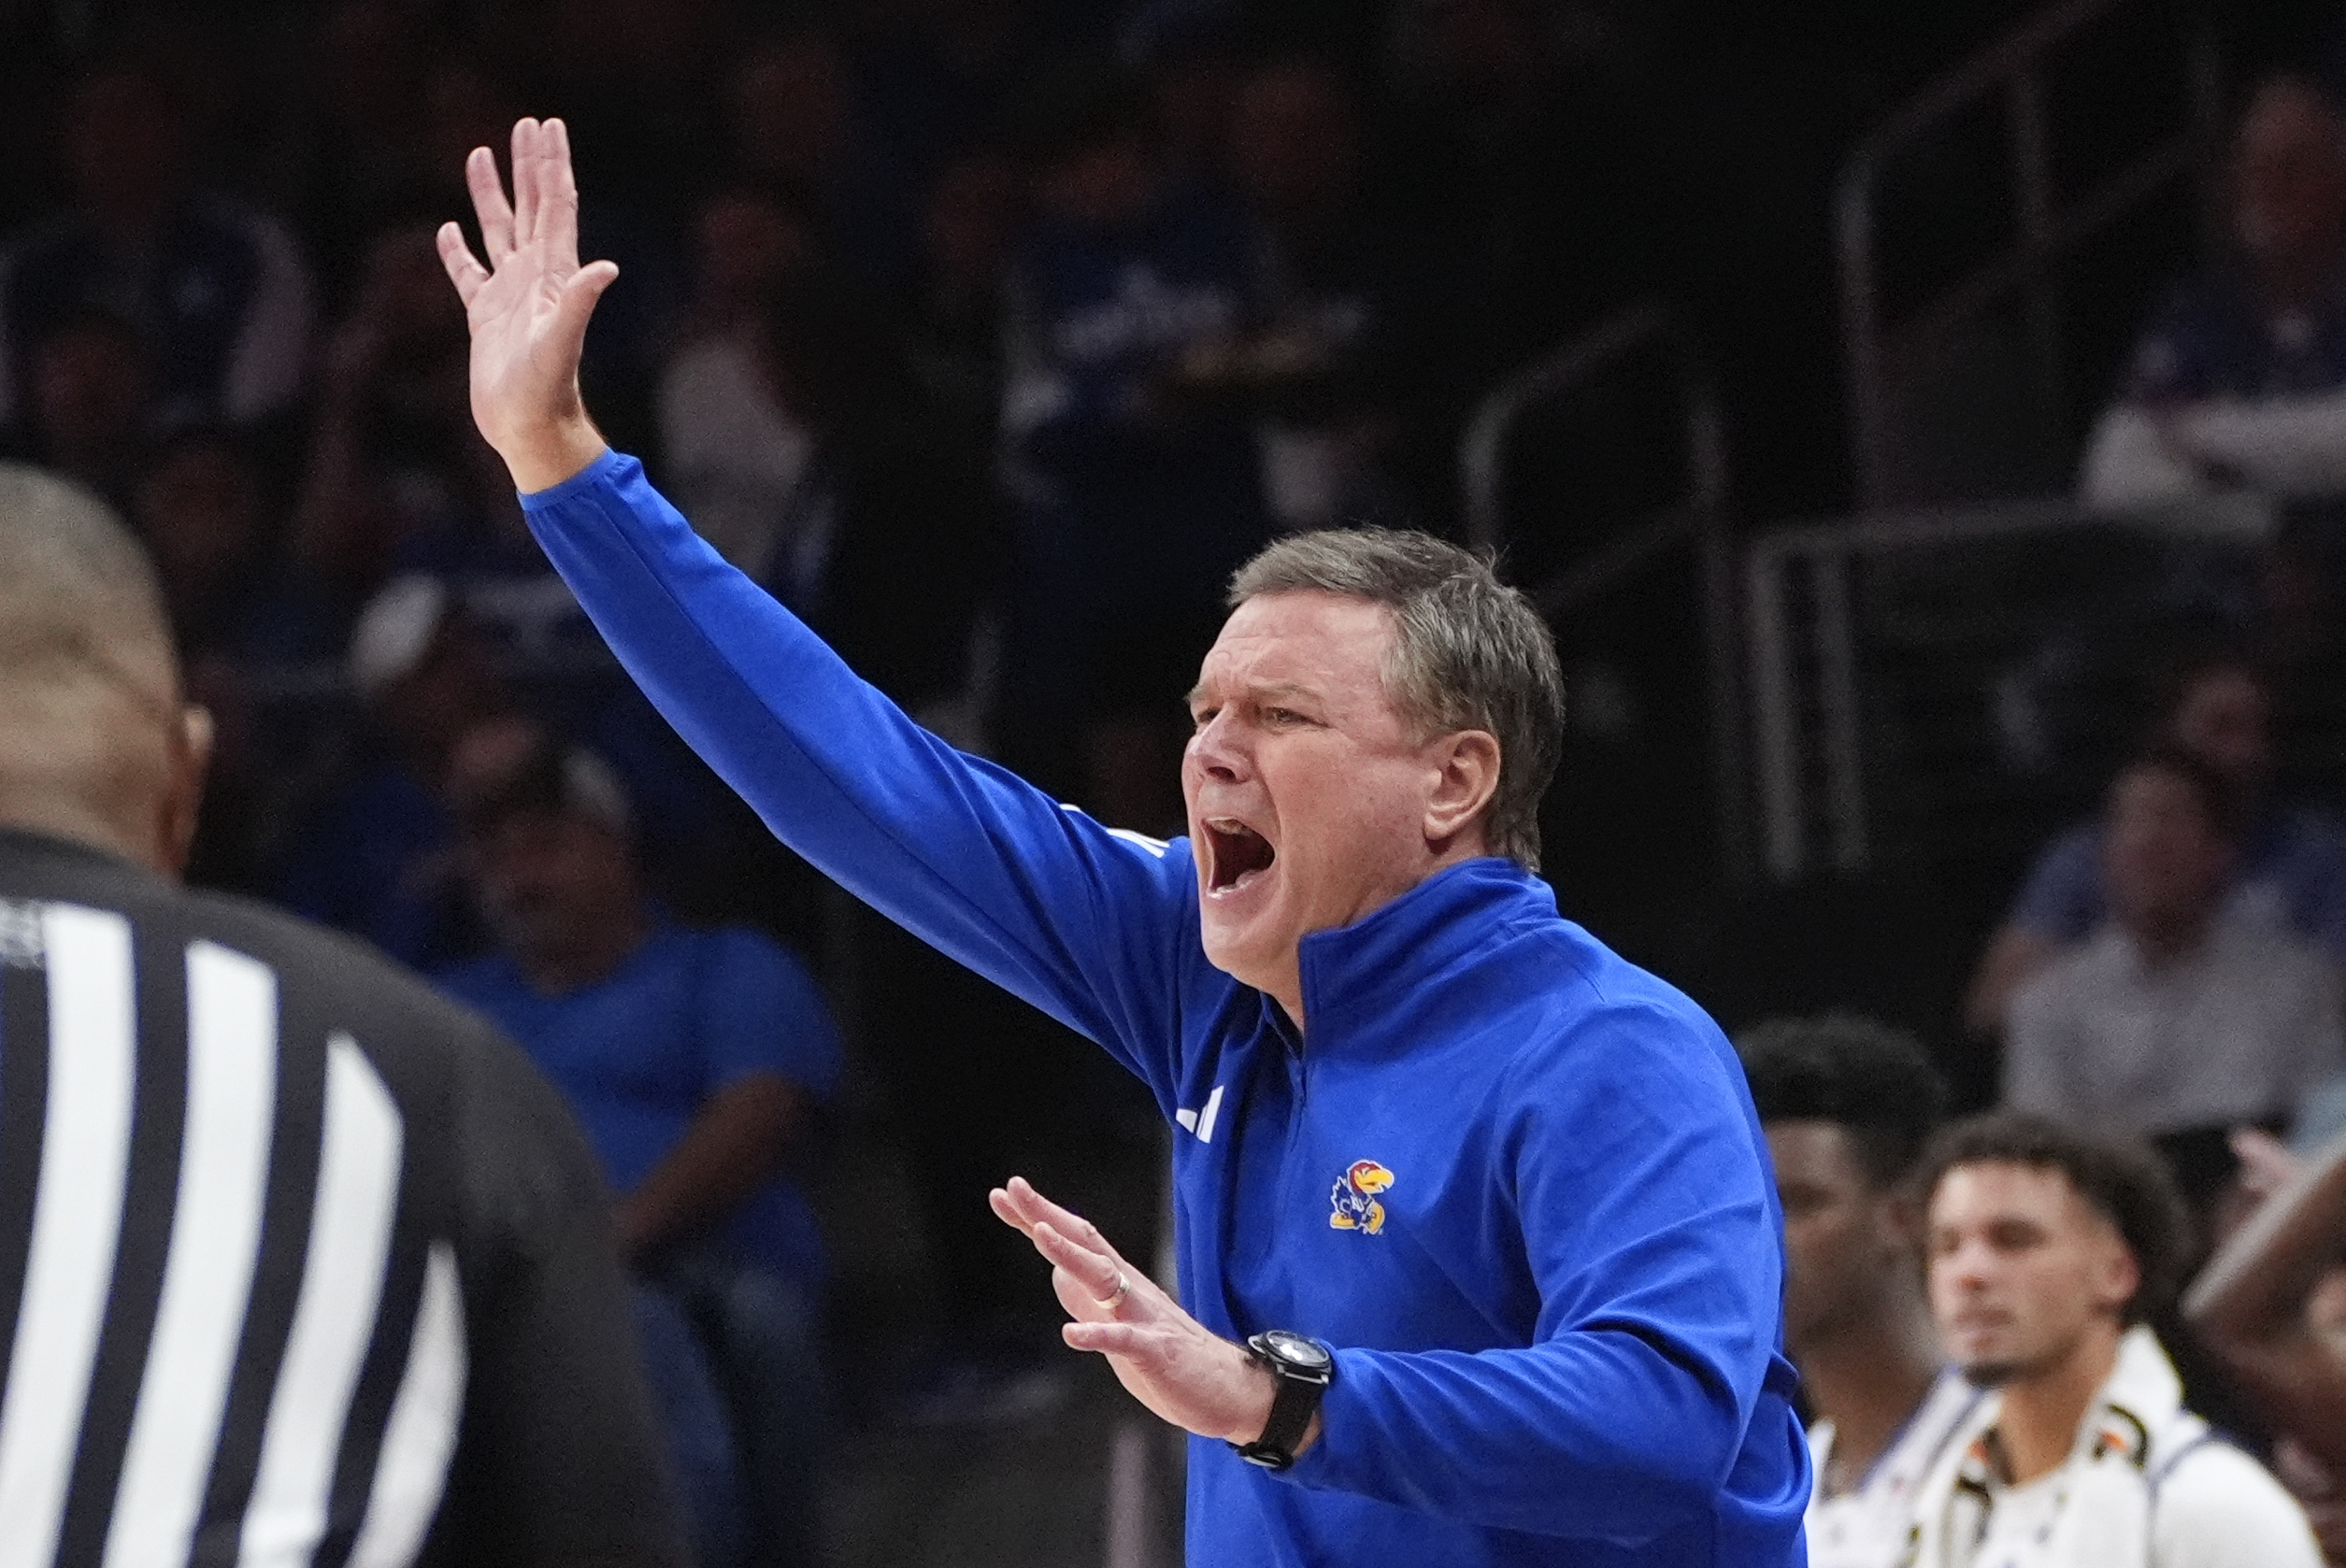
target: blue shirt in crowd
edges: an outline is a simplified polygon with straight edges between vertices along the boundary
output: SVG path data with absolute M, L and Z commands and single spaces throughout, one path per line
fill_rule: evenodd
M 525 504 L 548 551 L 655 704 L 785 839 L 820 868 L 920 935 L 1098 1042 L 1148 1084 L 1172 1128 L 1180 1298 L 1209 1331 L 1235 1339 L 1282 1327 L 1329 1343 L 1338 1361 L 1320 1440 L 1283 1474 L 1251 1467 L 1217 1440 L 1191 1442 L 1188 1558 L 1201 1566 L 1789 1568 L 1800 1563 L 1810 1467 L 1781 1339 L 1781 1230 L 1764 1144 L 1735 1056 L 1697 1006 L 1561 918 L 1548 886 L 1503 859 L 1448 867 L 1352 926 L 1305 937 L 1300 955 L 1307 1041 L 1274 1000 L 1215 968 L 1203 953 L 1191 849 L 1109 830 L 920 730 L 786 611 L 698 540 L 629 459 L 613 454 Z
M 2282 808 L 2259 815 L 2242 843 L 2226 907 L 2231 918 L 2264 928 L 2291 934 L 2346 962 L 2346 826 L 2327 813 L 2306 808 Z M 2034 862 L 2008 918 L 2011 925 L 2064 945 L 2081 942 L 2099 929 L 2109 915 L 2102 863 L 2103 826 L 2098 820 L 2078 826 L 2048 845 Z
M 816 984 L 799 962 L 774 942 L 750 929 L 689 930 L 663 921 L 613 975 L 566 994 L 550 996 L 533 988 L 512 959 L 501 954 L 455 969 L 439 978 L 444 991 L 487 1015 L 515 1039 L 570 1101 L 615 1192 L 632 1191 L 668 1155 L 710 1098 L 753 1073 L 775 1073 L 819 1099 L 830 1096 L 841 1067 L 840 1039 Z M 794 1186 L 779 1177 L 754 1192 L 730 1222 L 729 1236 L 748 1258 L 811 1289 L 821 1283 L 823 1253 L 812 1212 Z
M 2128 400 L 2153 406 L 2226 397 L 2249 399 L 2325 392 L 2346 386 L 2346 278 L 2323 308 L 2272 314 L 2245 278 L 2221 273 L 2177 291 L 2153 318 L 2136 347 L 2124 389 Z

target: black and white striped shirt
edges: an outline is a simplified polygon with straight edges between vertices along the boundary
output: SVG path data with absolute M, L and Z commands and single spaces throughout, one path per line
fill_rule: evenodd
M 0 1568 L 172 1568 L 186 1563 L 387 1568 L 414 1561 L 673 1561 L 680 1555 L 603 1191 L 591 1157 L 551 1089 L 490 1028 L 361 948 L 257 906 L 186 892 L 95 850 L 0 831 Z

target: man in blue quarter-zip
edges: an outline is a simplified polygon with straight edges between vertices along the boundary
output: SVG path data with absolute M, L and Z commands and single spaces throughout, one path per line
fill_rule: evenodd
M 1810 1471 L 1781 1354 L 1781 1227 L 1760 1132 L 1726 1041 L 1693 1004 L 1561 919 L 1536 865 L 1538 804 L 1557 755 L 1562 690 L 1538 619 L 1472 557 L 1418 535 L 1317 535 L 1282 541 L 1239 573 L 1233 609 L 1190 697 L 1196 728 L 1182 768 L 1191 835 L 1167 845 L 1107 829 L 923 732 L 705 544 L 586 418 L 575 376 L 588 315 L 617 269 L 576 261 L 577 197 L 561 122 L 517 124 L 509 203 L 487 149 L 467 164 L 488 265 L 448 225 L 440 248 L 471 321 L 473 412 L 510 468 L 539 539 L 635 677 L 690 742 L 808 860 L 910 930 L 1096 1040 L 1147 1083 L 1174 1124 L 1180 1300 L 1152 1285 L 1087 1223 L 1015 1180 L 993 1201 L 1051 1260 L 1071 1346 L 1104 1353 L 1137 1397 L 1193 1433 L 1187 1537 L 1193 1564 L 1797 1568 Z

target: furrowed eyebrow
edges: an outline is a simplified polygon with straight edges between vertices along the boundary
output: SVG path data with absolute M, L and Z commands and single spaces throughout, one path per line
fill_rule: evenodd
M 1314 702 L 1320 701 L 1319 693 L 1314 689 L 1294 682 L 1276 682 L 1259 685 L 1251 685 L 1243 689 L 1243 696 L 1257 703 L 1299 699 Z M 1209 699 L 1203 685 L 1192 689 L 1183 701 L 1191 708 Z

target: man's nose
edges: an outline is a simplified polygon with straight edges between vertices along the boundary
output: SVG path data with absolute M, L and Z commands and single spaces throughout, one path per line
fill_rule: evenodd
M 1223 782 L 1235 781 L 1246 776 L 1247 761 L 1243 745 L 1226 714 L 1218 714 L 1195 731 L 1187 745 L 1187 758 L 1206 777 Z
M 1966 1241 L 1940 1255 L 1937 1264 L 1958 1290 L 1971 1290 L 1981 1287 L 1988 1274 L 1994 1251 L 1981 1241 Z

